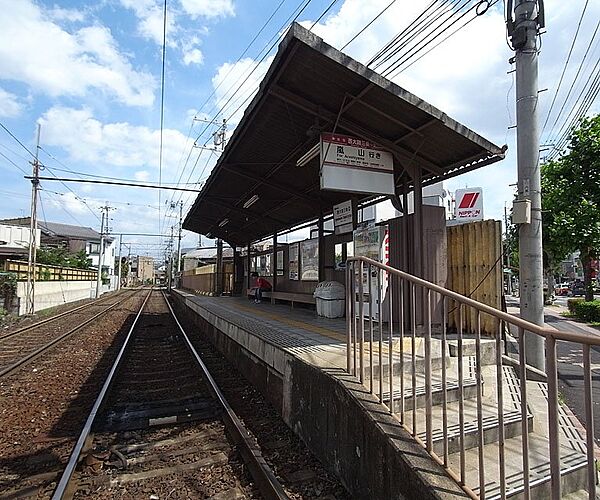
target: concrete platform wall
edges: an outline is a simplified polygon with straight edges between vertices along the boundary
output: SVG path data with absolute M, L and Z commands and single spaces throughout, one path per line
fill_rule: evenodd
M 207 310 L 184 294 L 173 292 L 179 307 L 244 376 L 258 388 L 280 413 L 284 420 L 324 464 L 339 477 L 354 498 L 385 499 L 416 498 L 465 498 L 464 493 L 426 453 L 372 395 L 351 377 L 341 370 L 320 370 L 289 352 L 265 341 L 239 326 Z

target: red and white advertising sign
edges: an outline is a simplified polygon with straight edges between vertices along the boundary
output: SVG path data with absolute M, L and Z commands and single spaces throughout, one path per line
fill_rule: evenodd
M 395 194 L 393 171 L 394 173 L 393 157 L 391 153 L 383 150 L 377 145 L 368 141 L 348 136 L 338 134 L 322 133 L 321 138 L 321 189 L 352 192 L 382 194 Z
M 483 220 L 483 197 L 481 188 L 466 188 L 456 190 L 455 195 L 455 218 L 465 220 Z

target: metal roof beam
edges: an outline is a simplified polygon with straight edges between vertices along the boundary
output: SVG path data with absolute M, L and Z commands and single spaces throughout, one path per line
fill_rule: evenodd
M 338 114 L 321 106 L 316 105 L 308 100 L 278 85 L 274 85 L 269 91 L 272 95 L 301 109 L 313 115 L 322 117 L 333 123 L 336 122 Z M 412 161 L 415 157 L 415 152 L 411 151 L 399 146 L 392 141 L 379 136 L 375 133 L 364 128 L 360 125 L 344 117 L 340 117 L 337 121 L 339 126 L 358 136 L 382 145 L 391 151 L 399 155 L 403 159 Z M 420 166 L 437 175 L 443 175 L 443 168 L 433 163 L 429 160 L 419 155 L 416 155 Z
M 235 164 L 222 164 L 220 168 L 227 171 L 248 179 L 257 182 L 255 188 L 256 188 L 264 184 L 277 190 L 287 194 L 304 204 L 308 204 L 310 207 L 314 206 L 314 199 L 301 193 L 297 192 L 285 187 L 278 183 L 269 181 L 270 177 L 263 177 L 240 170 L 234 167 Z

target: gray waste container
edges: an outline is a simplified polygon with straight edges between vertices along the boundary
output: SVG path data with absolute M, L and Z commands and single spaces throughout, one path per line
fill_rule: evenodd
M 314 294 L 316 301 L 316 305 L 317 315 L 332 318 L 344 317 L 345 313 L 345 286 L 341 283 L 334 281 L 325 281 L 319 283 L 316 288 Z

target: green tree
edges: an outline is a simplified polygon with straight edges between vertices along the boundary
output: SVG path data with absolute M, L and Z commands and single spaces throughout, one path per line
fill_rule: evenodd
M 600 249 L 600 114 L 594 117 L 582 120 L 579 127 L 572 132 L 568 152 L 557 160 L 544 163 L 541 168 L 542 180 L 542 205 L 544 221 L 544 244 L 545 254 L 549 256 L 550 261 L 563 258 L 569 253 L 579 249 L 584 272 L 584 283 L 586 291 L 586 300 L 593 300 L 592 269 L 592 260 L 597 257 Z

